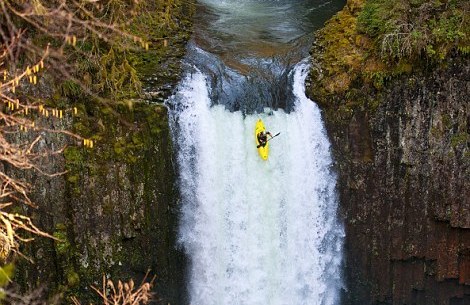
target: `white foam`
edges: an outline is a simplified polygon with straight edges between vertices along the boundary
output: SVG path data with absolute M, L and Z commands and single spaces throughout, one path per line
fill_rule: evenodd
M 191 261 L 189 280 L 190 305 L 263 305 L 338 304 L 341 285 L 340 271 L 343 231 L 336 218 L 337 202 L 335 194 L 335 177 L 331 171 L 331 160 L 329 145 L 318 107 L 305 96 L 304 83 L 307 68 L 306 64 L 299 64 L 294 71 L 294 93 L 297 99 L 294 112 L 288 114 L 281 110 L 266 114 L 244 116 L 238 112 L 229 112 L 222 106 L 210 107 L 209 93 L 204 75 L 198 72 L 187 76 L 180 85 L 179 91 L 173 98 L 173 103 L 178 106 L 170 113 L 173 120 L 172 130 L 178 146 L 178 160 L 182 201 L 182 211 L 179 238 Z M 257 118 L 262 118 L 271 133 L 282 133 L 270 142 L 270 153 L 268 161 L 262 161 L 257 152 L 254 140 L 254 127 Z

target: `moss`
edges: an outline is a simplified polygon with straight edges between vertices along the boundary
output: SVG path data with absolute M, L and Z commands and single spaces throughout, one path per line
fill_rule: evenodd
M 11 264 L 3 265 L 5 266 L 0 266 L 0 288 L 5 286 L 10 282 L 14 275 L 15 265 L 10 263 Z M 1 294 L 0 296 L 0 301 L 1 299 Z M 1 293 L 1 288 L 0 291 Z
M 69 146 L 64 152 L 67 171 L 66 178 L 73 193 L 80 194 L 81 181 L 83 176 L 92 177 L 92 176 L 105 177 L 109 170 L 108 162 L 123 162 L 129 164 L 134 164 L 143 158 L 143 151 L 149 149 L 154 136 L 168 129 L 166 117 L 167 111 L 164 106 L 151 104 L 139 101 L 123 100 L 112 104 L 102 105 L 98 103 L 79 104 L 80 110 L 73 125 L 74 132 L 95 141 L 95 147 L 91 149 L 79 146 Z
M 131 32 L 145 41 L 149 42 L 149 49 L 134 50 L 126 52 L 125 56 L 129 63 L 135 70 L 136 75 L 144 86 L 151 86 L 154 91 L 165 91 L 165 85 L 177 82 L 180 74 L 180 58 L 184 56 L 185 52 L 185 46 L 190 37 L 191 21 L 191 16 L 194 11 L 194 1 L 189 1 L 175 0 L 170 3 L 163 1 L 153 1 L 143 2 L 142 14 L 139 14 L 130 25 Z
M 311 77 L 315 78 L 308 89 L 308 94 L 325 108 L 332 107 L 331 113 L 333 120 L 342 120 L 350 118 L 356 107 L 364 108 L 368 106 L 377 107 L 377 100 L 372 103 L 356 102 L 358 97 L 363 97 L 365 92 L 372 90 L 381 90 L 385 84 L 394 74 L 410 70 L 404 62 L 398 70 L 392 70 L 379 58 L 373 56 L 373 41 L 366 35 L 358 30 L 358 15 L 362 11 L 365 1 L 358 0 L 356 1 L 349 1 L 343 9 L 326 23 L 324 28 L 317 32 L 315 44 L 312 50 L 312 57 L 314 61 Z M 336 111 L 340 111 L 339 116 L 335 118 Z M 354 88 L 361 88 L 356 93 Z M 331 104 L 333 99 L 336 99 L 335 103 Z
M 78 175 L 74 175 L 70 174 L 66 176 L 68 177 L 66 178 L 68 182 L 72 183 L 70 184 L 74 184 L 78 183 L 79 179 L 79 176 Z
M 443 114 L 442 117 L 442 123 L 445 130 L 449 130 L 452 126 L 452 123 L 453 121 L 450 115 L 448 114 Z
M 67 283 L 68 287 L 75 287 L 79 285 L 80 281 L 80 277 L 78 273 L 72 268 L 69 268 L 66 272 Z
M 366 37 L 358 36 L 356 29 L 357 17 L 346 7 L 326 23 L 324 28 L 317 33 L 317 42 L 323 46 L 324 53 L 322 57 L 322 65 L 326 73 L 322 86 L 328 94 L 333 94 L 346 91 L 350 85 L 359 75 L 362 60 L 364 56 L 364 51 L 363 47 L 369 43 L 363 39 Z
M 68 96 L 66 97 L 76 98 L 83 94 L 83 90 L 80 84 L 79 85 L 76 81 L 70 80 L 66 80 L 61 83 L 59 88 L 60 96 L 61 97 Z
M 407 1 L 367 0 L 358 17 L 359 30 L 369 35 L 376 45 L 376 53 L 385 56 L 387 60 L 392 61 L 403 58 L 416 59 L 424 55 L 430 60 L 436 60 L 441 61 L 448 55 L 450 50 L 469 44 L 468 30 L 469 24 L 464 17 L 466 10 L 466 1 L 455 0 L 448 3 L 437 1 L 432 2 L 421 0 L 411 2 Z
M 71 243 L 67 232 L 67 228 L 66 224 L 62 223 L 57 223 L 55 226 L 55 230 L 52 235 L 55 237 L 54 244 L 56 254 L 58 258 L 58 267 L 62 270 L 63 274 L 63 281 L 59 282 L 57 287 L 55 293 L 65 294 L 66 296 L 71 295 L 77 295 L 77 289 L 81 284 L 80 280 L 80 276 L 75 265 L 75 262 L 77 255 L 76 249 L 74 247 Z
M 322 105 L 339 109 L 338 103 L 349 103 L 350 99 L 344 96 L 350 89 L 359 88 L 365 94 L 383 90 L 389 81 L 403 74 L 408 74 L 437 62 L 441 62 L 454 50 L 462 50 L 469 45 L 468 20 L 463 18 L 465 1 L 455 0 L 449 5 L 439 2 L 430 4 L 420 0 L 414 3 L 403 1 L 369 0 L 349 0 L 344 8 L 327 22 L 324 28 L 316 33 L 316 40 L 311 52 L 313 61 L 311 76 L 313 80 L 308 89 L 308 94 Z M 404 31 L 408 29 L 398 29 L 397 26 L 411 23 L 415 25 L 406 41 L 394 40 L 395 31 Z M 346 106 L 342 109 L 345 114 L 353 109 Z M 333 100 L 337 101 L 331 105 L 327 105 Z M 404 23 L 403 18 L 408 18 Z
M 68 146 L 64 151 L 65 167 L 67 170 L 66 179 L 70 186 L 73 193 L 78 194 L 80 193 L 80 187 L 79 185 L 81 173 L 89 166 L 86 159 L 86 154 L 83 150 L 85 149 L 81 147 L 72 146 Z
M 460 145 L 469 143 L 470 139 L 470 135 L 466 132 L 461 132 L 457 134 L 456 134 L 451 137 L 451 146 L 454 148 Z
M 71 246 L 67 236 L 66 229 L 64 224 L 60 223 L 56 225 L 56 230 L 53 234 L 53 236 L 57 239 L 54 241 L 56 253 L 60 256 L 63 256 L 68 255 L 70 250 L 71 250 Z
M 70 146 L 65 149 L 64 154 L 67 164 L 77 166 L 81 166 L 85 164 L 85 159 L 80 147 Z

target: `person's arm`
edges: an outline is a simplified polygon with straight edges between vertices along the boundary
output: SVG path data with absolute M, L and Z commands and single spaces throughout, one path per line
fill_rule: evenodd
M 268 135 L 272 138 L 273 138 L 272 134 L 269 132 L 267 132 L 267 136 Z

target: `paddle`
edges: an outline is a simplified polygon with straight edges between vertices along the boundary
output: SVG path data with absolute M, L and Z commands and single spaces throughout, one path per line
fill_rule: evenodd
M 275 137 L 281 134 L 279 133 L 281 132 L 278 133 L 270 138 L 266 140 L 269 141 Z M 261 143 L 260 145 L 257 145 L 257 148 L 260 148 L 261 147 Z

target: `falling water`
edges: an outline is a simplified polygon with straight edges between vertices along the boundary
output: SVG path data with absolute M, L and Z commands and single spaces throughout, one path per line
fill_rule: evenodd
M 338 304 L 341 285 L 341 273 L 343 228 L 337 220 L 337 199 L 335 193 L 335 181 L 329 144 L 318 107 L 305 96 L 304 83 L 308 67 L 304 60 L 290 72 L 293 109 L 288 113 L 281 109 L 249 114 L 238 111 L 230 111 L 223 105 L 211 102 L 211 86 L 207 75 L 196 68 L 192 69 L 180 84 L 178 91 L 169 102 L 172 128 L 177 148 L 182 211 L 179 238 L 190 260 L 188 286 L 191 305 L 263 305 Z M 257 152 L 254 136 L 254 126 L 260 117 L 271 132 L 281 134 L 270 142 L 270 153 L 268 161 L 262 161 Z

